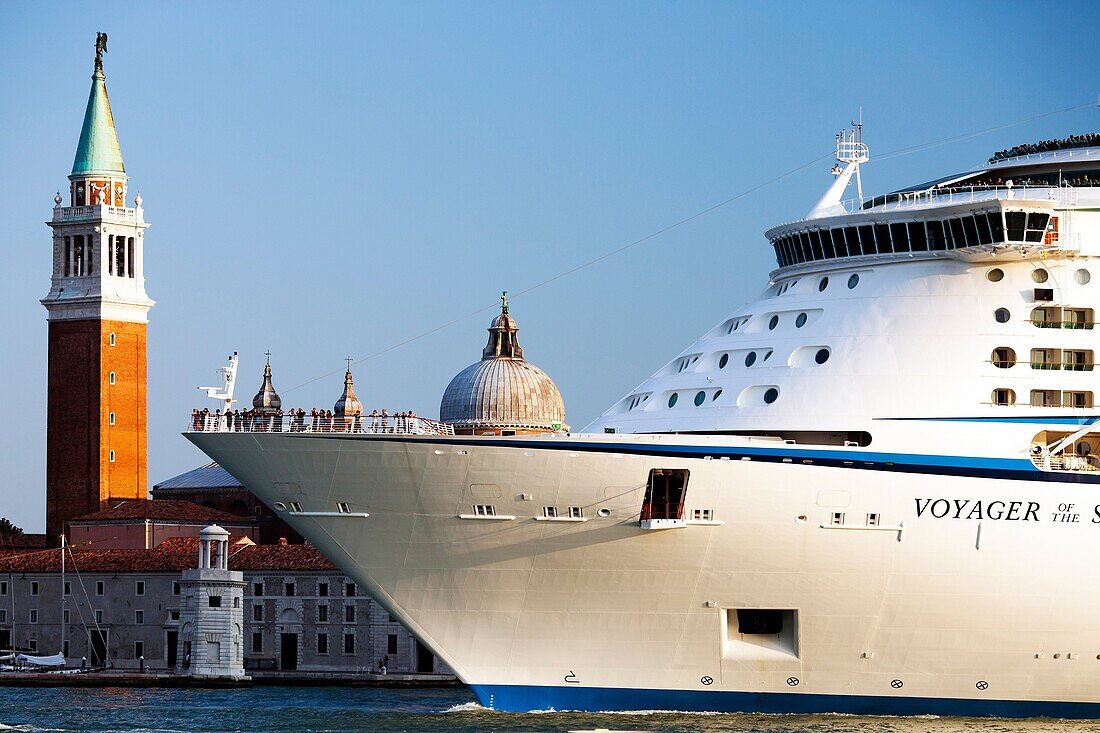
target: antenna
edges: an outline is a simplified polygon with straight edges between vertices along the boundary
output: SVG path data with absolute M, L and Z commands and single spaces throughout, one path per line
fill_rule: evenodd
M 853 176 L 856 178 L 858 200 L 861 205 L 863 197 L 860 164 L 869 161 L 869 153 L 867 145 L 862 141 L 862 108 L 858 118 L 852 118 L 850 129 L 840 131 L 835 135 L 836 153 L 836 162 L 831 172 L 835 179 L 831 186 L 805 217 L 811 219 L 844 213 L 843 195 Z
M 206 397 L 223 402 L 223 413 L 228 412 L 234 402 L 233 394 L 238 364 L 238 355 L 236 351 L 228 357 L 228 363 L 216 371 L 223 376 L 223 385 L 219 387 L 207 387 L 201 386 L 197 388 L 206 392 Z

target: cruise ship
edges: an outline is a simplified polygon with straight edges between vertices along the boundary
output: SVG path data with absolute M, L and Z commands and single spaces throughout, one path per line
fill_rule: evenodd
M 1100 135 L 1086 135 L 1006 150 L 976 168 L 864 199 L 860 171 L 870 157 L 858 126 L 837 135 L 835 178 L 805 216 L 765 232 L 777 263 L 760 295 L 723 318 L 582 430 L 466 436 L 444 421 L 383 418 L 313 422 L 287 417 L 227 425 L 224 419 L 195 421 L 185 434 L 348 573 L 458 674 L 485 707 L 503 710 L 648 710 L 1100 717 L 1100 585 L 1095 576 L 1100 544 L 1100 413 L 1095 404 L 1096 315 L 1100 298 Z

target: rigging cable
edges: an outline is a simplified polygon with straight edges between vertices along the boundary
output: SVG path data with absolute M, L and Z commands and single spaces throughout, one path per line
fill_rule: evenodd
M 515 297 L 528 294 L 656 238 L 672 230 L 705 216 L 738 200 L 833 156 L 832 151 L 769 179 L 764 181 L 642 237 L 577 265 L 540 282 L 518 291 L 514 291 Z M 1041 119 L 1093 106 L 1095 102 L 1089 102 L 1059 109 L 993 127 L 902 148 L 876 155 L 876 160 L 895 158 L 987 134 Z M 348 367 L 373 359 L 434 334 L 475 316 L 498 308 L 496 303 L 469 312 L 416 335 L 402 340 L 380 350 L 351 361 Z M 341 370 L 337 369 L 307 380 L 286 389 L 284 394 L 324 379 L 340 374 Z

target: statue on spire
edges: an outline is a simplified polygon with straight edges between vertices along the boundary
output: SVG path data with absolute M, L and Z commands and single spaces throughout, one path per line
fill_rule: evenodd
M 106 33 L 102 32 L 97 32 L 96 39 L 96 56 L 95 61 L 97 65 L 102 65 L 102 54 L 108 51 L 107 47 L 108 37 Z
M 507 291 L 502 291 L 501 299 L 502 303 L 502 313 L 508 314 L 509 310 L 509 305 L 508 300 Z

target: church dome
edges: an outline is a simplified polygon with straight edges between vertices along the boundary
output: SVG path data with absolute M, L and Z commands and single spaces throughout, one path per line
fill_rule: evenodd
M 483 352 L 482 360 L 471 365 L 454 377 L 446 389 L 441 402 L 440 419 L 455 426 L 458 432 L 546 431 L 567 429 L 563 399 L 554 381 L 541 369 L 525 360 L 517 337 L 518 327 L 509 312 L 505 293 L 501 314 L 494 319 L 489 329 L 489 341 Z
M 345 374 L 344 387 L 344 391 L 334 405 L 333 411 L 337 417 L 350 417 L 361 416 L 363 412 L 363 405 L 358 399 L 355 392 L 353 378 L 350 368 L 351 364 L 349 358 L 348 369 Z

